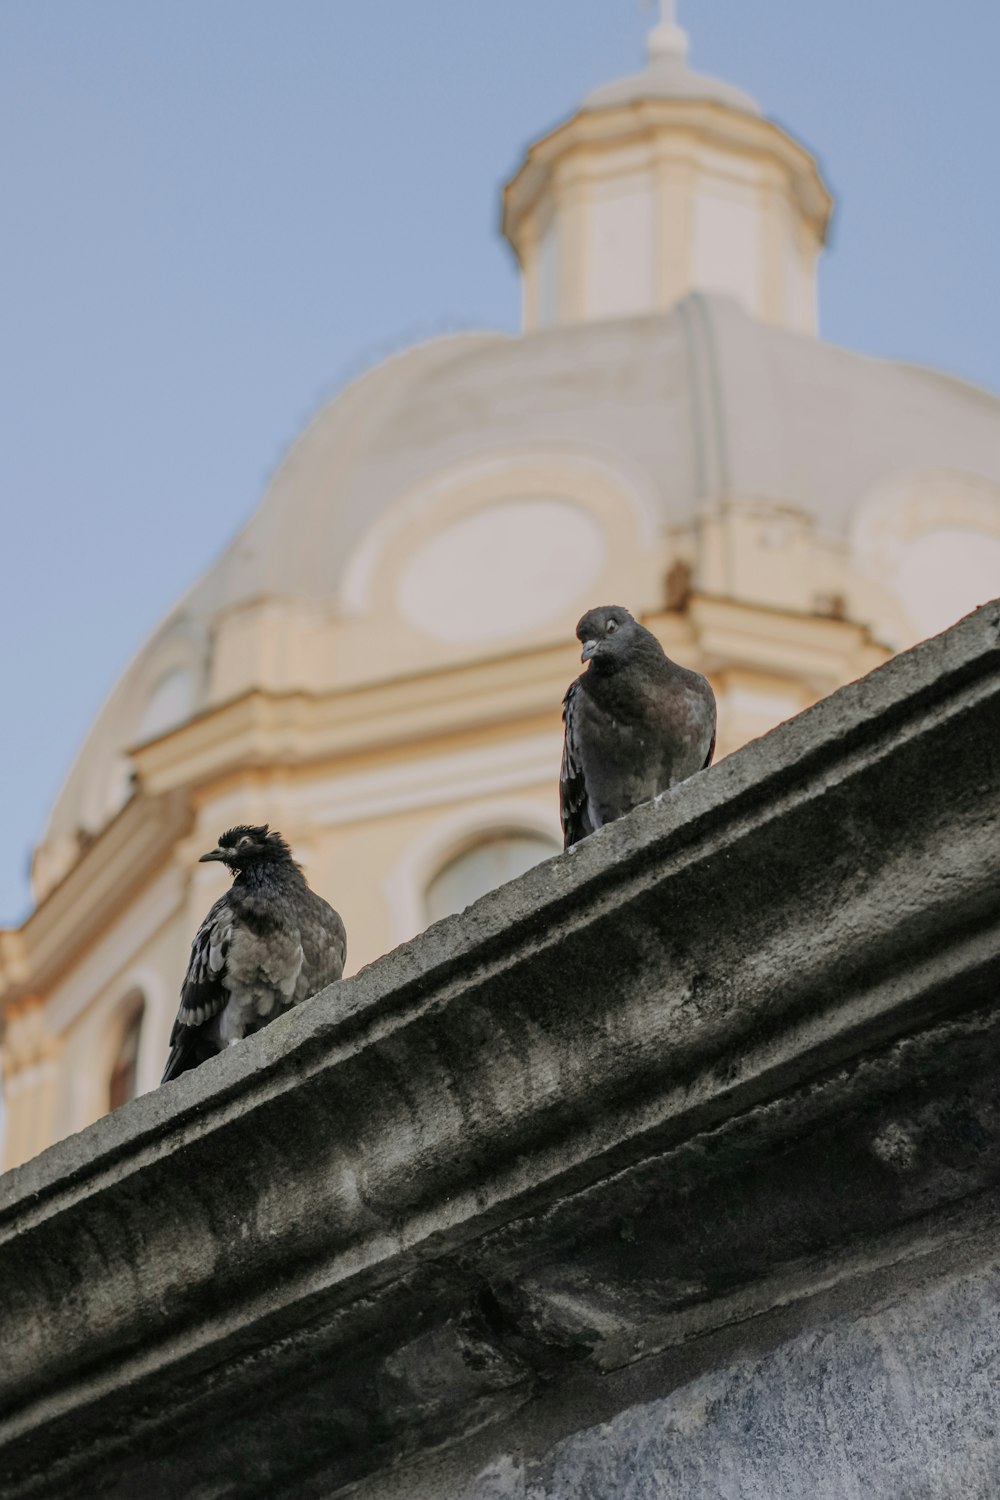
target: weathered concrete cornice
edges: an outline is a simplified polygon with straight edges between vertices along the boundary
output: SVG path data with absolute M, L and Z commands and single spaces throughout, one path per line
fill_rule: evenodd
M 1000 1165 L 1000 1121 L 994 1083 L 1000 1050 L 1000 605 L 994 605 L 810 710 L 683 787 L 445 922 L 215 1061 L 57 1146 L 0 1183 L 0 1488 L 5 1496 L 322 1496 L 426 1443 L 446 1441 L 512 1408 L 566 1372 L 610 1371 L 870 1268 L 873 1257 L 930 1255 L 963 1234 L 963 1205 L 994 1191 Z M 902 1229 L 919 1219 L 930 1227 L 917 1249 Z

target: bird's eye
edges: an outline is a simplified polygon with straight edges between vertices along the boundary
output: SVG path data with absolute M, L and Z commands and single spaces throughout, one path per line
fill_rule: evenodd
M 609 634 L 613 633 L 617 628 L 618 623 L 616 619 L 612 618 L 606 622 L 606 633 Z
M 252 837 L 248 835 L 245 835 L 240 839 L 238 847 L 242 848 L 250 846 L 253 842 Z

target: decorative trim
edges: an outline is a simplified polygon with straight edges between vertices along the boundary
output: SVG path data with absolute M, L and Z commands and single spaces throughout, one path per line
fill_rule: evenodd
M 288 789 L 284 800 L 292 818 L 307 814 L 312 828 L 341 825 L 477 797 L 486 797 L 528 787 L 550 784 L 554 803 L 562 738 L 555 733 L 546 733 L 522 739 L 388 765 L 374 770 L 338 776 Z
M 616 507 L 624 498 L 636 519 L 642 547 L 652 544 L 661 523 L 660 505 L 651 479 L 635 466 L 614 465 L 579 448 L 551 448 L 520 445 L 450 467 L 397 499 L 391 510 L 371 526 L 345 566 L 339 599 L 346 614 L 363 617 L 370 609 L 386 555 L 402 534 L 434 512 L 450 523 L 497 499 L 536 498 L 542 489 L 553 498 L 566 499 L 592 511 L 598 522 L 606 520 L 597 497 Z

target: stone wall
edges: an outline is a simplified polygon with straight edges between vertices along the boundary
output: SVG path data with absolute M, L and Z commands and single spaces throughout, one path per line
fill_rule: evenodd
M 606 1497 L 995 1496 L 1000 1490 L 996 1406 L 1000 1009 L 1000 605 L 994 605 L 789 722 L 710 771 L 445 922 L 213 1062 L 54 1148 L 0 1182 L 0 1491 L 7 1497 L 327 1497 L 346 1492 L 379 1500 Z

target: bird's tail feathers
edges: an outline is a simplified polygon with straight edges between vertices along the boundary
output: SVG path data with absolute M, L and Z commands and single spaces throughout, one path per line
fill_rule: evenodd
M 205 1038 L 192 1028 L 184 1028 L 171 1046 L 161 1080 L 161 1085 L 196 1067 L 216 1054 L 217 1048 L 207 1043 Z

